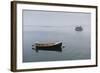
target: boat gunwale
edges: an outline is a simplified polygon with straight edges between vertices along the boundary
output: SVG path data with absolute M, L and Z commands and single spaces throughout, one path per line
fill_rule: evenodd
M 40 47 L 47 47 L 56 46 L 57 44 L 61 44 L 63 42 L 57 42 L 55 43 L 43 43 L 41 44 L 35 43 L 35 46 Z

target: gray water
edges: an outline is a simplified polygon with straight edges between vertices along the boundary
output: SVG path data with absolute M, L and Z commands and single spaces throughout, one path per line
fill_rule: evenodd
M 89 34 L 88 33 L 87 35 L 85 31 L 79 32 L 75 31 L 67 32 L 56 32 L 50 31 L 52 32 L 48 31 L 49 32 L 43 31 L 34 31 L 36 32 L 32 31 L 31 32 L 29 31 L 28 31 L 24 33 L 24 37 L 23 42 L 24 40 L 23 44 L 24 42 L 23 47 L 23 61 L 26 62 L 44 61 L 48 61 L 63 60 L 75 60 L 86 59 L 90 59 L 90 38 Z M 48 41 L 54 40 L 56 41 L 57 40 L 62 42 L 65 47 L 63 49 L 62 47 L 62 52 L 51 51 L 47 51 L 41 50 L 37 53 L 36 51 L 32 49 L 32 45 L 37 41 L 43 41 L 46 40 L 44 41 L 48 40 L 46 41 L 50 40 Z
M 77 60 L 90 59 L 91 57 L 91 47 L 90 42 L 91 37 L 90 26 L 90 15 L 89 13 L 85 14 L 84 13 L 64 13 L 64 18 L 61 14 L 62 14 L 61 12 L 56 14 L 54 13 L 56 12 L 48 12 L 36 11 L 32 11 L 24 10 L 23 13 L 23 62 L 33 62 L 48 61 L 52 61 L 69 60 Z M 64 47 L 61 52 L 53 51 L 51 51 L 39 50 L 37 53 L 36 50 L 32 49 L 32 45 L 38 41 L 58 41 L 62 42 Z M 75 31 L 75 26 L 78 26 L 76 25 L 81 25 L 83 27 L 83 31 Z M 46 18 L 46 14 L 48 14 L 48 19 Z M 53 22 L 49 21 L 53 18 Z M 63 23 L 64 24 L 59 24 L 59 23 Z M 37 14 L 40 13 L 41 15 Z M 54 16 L 55 14 L 55 18 Z M 67 20 L 68 18 L 68 22 Z M 47 24 L 48 22 L 48 26 Z M 66 14 L 66 17 L 65 15 Z M 58 21 L 59 20 L 61 21 Z M 35 25 L 36 24 L 38 25 Z

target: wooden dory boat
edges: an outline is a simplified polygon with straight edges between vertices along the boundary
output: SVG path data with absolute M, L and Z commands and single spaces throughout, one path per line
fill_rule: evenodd
M 36 50 L 37 53 L 40 49 L 41 50 L 53 51 L 57 51 L 61 52 L 62 50 L 62 42 L 58 42 L 54 43 L 34 43 L 36 44 L 32 45 L 32 48 Z
M 61 48 L 62 44 L 62 42 L 57 42 L 55 43 L 35 43 L 33 46 L 36 48 Z

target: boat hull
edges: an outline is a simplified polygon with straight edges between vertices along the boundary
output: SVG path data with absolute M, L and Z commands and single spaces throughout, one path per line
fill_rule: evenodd
M 51 51 L 62 52 L 62 48 L 60 47 L 58 48 L 37 48 L 35 49 L 37 53 L 39 50 L 47 51 Z

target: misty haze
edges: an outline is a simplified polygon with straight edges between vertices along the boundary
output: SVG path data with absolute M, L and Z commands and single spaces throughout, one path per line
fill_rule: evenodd
M 75 12 L 71 12 L 49 11 L 45 11 L 39 10 L 41 11 L 35 10 L 23 10 L 23 29 L 22 34 L 23 32 L 22 40 L 23 38 L 23 62 L 32 62 L 49 61 L 53 61 L 70 60 L 83 60 L 90 59 L 91 57 L 91 38 L 91 14 L 89 13 Z M 36 52 L 36 50 L 32 49 L 32 45 L 38 41 L 46 41 L 44 42 L 53 41 L 60 41 L 64 47 L 61 52 L 53 51 L 38 50 L 40 51 Z M 83 30 L 81 31 L 77 31 L 74 29 L 78 26 L 81 26 Z

